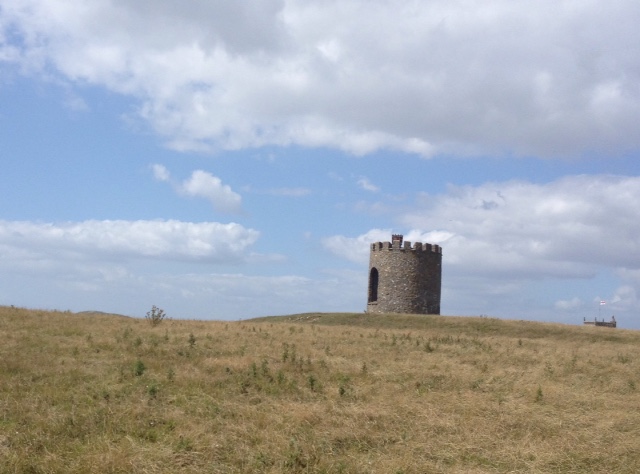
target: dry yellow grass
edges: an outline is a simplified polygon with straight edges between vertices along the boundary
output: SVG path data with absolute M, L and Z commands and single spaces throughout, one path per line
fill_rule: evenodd
M 144 320 L 97 314 L 77 314 L 1 307 L 0 316 L 0 472 L 5 473 L 278 473 L 282 472 L 337 473 L 544 473 L 637 473 L 640 466 L 640 333 L 633 331 L 489 319 L 397 315 L 313 314 L 238 322 L 166 321 L 154 328 Z

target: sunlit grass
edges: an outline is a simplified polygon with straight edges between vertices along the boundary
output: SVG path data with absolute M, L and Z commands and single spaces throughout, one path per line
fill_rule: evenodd
M 310 314 L 235 322 L 165 320 L 154 327 L 144 320 L 107 315 L 76 314 L 3 307 L 0 311 L 0 473 L 168 472 L 255 473 L 302 472 L 325 473 L 571 472 L 634 473 L 640 471 L 640 413 L 640 334 L 634 331 L 490 319 L 432 316 L 342 314 Z

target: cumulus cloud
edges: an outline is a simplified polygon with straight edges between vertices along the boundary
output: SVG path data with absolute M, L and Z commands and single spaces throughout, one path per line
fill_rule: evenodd
M 0 221 L 0 299 L 11 304 L 74 310 L 99 309 L 142 317 L 153 303 L 161 307 L 173 318 L 205 318 L 230 319 L 313 311 L 337 311 L 360 306 L 360 295 L 353 292 L 352 288 L 364 285 L 364 272 L 317 273 L 309 277 L 294 274 L 274 275 L 252 275 L 228 272 L 234 265 L 245 262 L 259 265 L 282 261 L 275 256 L 257 255 L 251 251 L 259 236 L 258 232 L 237 224 L 193 223 L 174 221 L 91 221 L 56 223 L 44 223 L 21 221 Z M 33 285 L 38 285 L 39 291 L 34 293 Z M 256 301 L 264 302 L 257 309 Z
M 369 257 L 369 247 L 372 242 L 382 241 L 386 241 L 390 240 L 391 230 L 373 229 L 366 233 L 354 238 L 352 238 L 340 235 L 332 236 L 322 239 L 322 244 L 325 249 L 331 253 L 337 256 L 356 263 L 363 264 L 367 262 Z
M 44 74 L 72 84 L 92 84 L 129 96 L 139 101 L 139 114 L 177 150 L 233 149 L 271 145 L 330 146 L 360 155 L 387 148 L 428 156 L 438 153 L 561 156 L 599 150 L 615 152 L 638 148 L 640 142 L 635 126 L 640 120 L 640 4 L 631 0 L 616 0 L 606 3 L 541 0 L 533 4 L 503 0 L 481 2 L 399 0 L 372 3 L 359 0 L 320 2 L 269 0 L 256 5 L 199 0 L 186 4 L 174 0 L 138 1 L 107 0 L 100 2 L 41 0 L 4 0 L 0 20 L 0 60 L 17 66 L 26 74 Z
M 154 221 L 101 221 L 92 220 L 80 222 L 56 223 L 39 223 L 23 221 L 0 221 L 0 256 L 4 266 L 11 264 L 26 268 L 35 265 L 41 265 L 47 262 L 92 261 L 106 260 L 123 261 L 134 259 L 144 259 L 218 263 L 231 263 L 245 260 L 249 249 L 258 240 L 259 232 L 234 223 L 224 224 L 212 222 L 192 223 L 172 220 Z
M 209 200 L 214 208 L 219 211 L 225 212 L 236 213 L 241 210 L 241 196 L 233 191 L 228 185 L 224 185 L 219 178 L 201 170 L 198 170 L 193 172 L 190 178 L 182 183 L 181 188 L 182 192 L 190 196 L 197 197 L 202 197 Z
M 589 281 L 602 274 L 615 274 L 624 283 L 608 298 L 608 309 L 616 311 L 634 311 L 640 308 L 637 292 L 640 288 L 640 244 L 635 236 L 640 235 L 640 211 L 631 204 L 640 200 L 640 178 L 619 176 L 572 176 L 544 184 L 516 181 L 483 184 L 479 186 L 450 186 L 444 193 L 437 195 L 421 195 L 415 208 L 400 213 L 398 220 L 399 227 L 411 230 L 403 232 L 406 241 L 435 243 L 443 246 L 443 269 L 448 300 L 443 295 L 443 302 L 459 308 L 496 307 L 496 300 L 505 308 L 511 301 L 511 310 L 527 307 L 527 315 L 541 303 L 524 300 L 534 292 L 532 288 L 545 282 Z M 356 237 L 338 235 L 325 238 L 323 242 L 326 250 L 335 255 L 363 266 L 367 264 L 370 242 L 390 241 L 392 230 L 373 229 Z M 555 289 L 540 299 L 548 301 L 548 308 L 566 312 L 588 309 L 589 305 L 573 294 L 553 299 L 559 290 Z M 599 288 L 591 288 L 592 294 Z
M 230 186 L 223 184 L 221 179 L 205 171 L 199 170 L 194 171 L 190 177 L 181 183 L 174 182 L 168 170 L 163 165 L 157 164 L 153 164 L 152 169 L 155 178 L 159 181 L 168 182 L 172 183 L 177 192 L 184 195 L 194 197 L 200 197 L 208 200 L 216 211 L 230 213 L 238 213 L 242 211 L 241 200 L 241 196 L 233 191 Z
M 322 240 L 323 247 L 329 252 L 337 256 L 358 264 L 367 264 L 369 257 L 369 252 L 370 244 L 376 242 L 390 242 L 393 231 L 388 229 L 372 229 L 365 233 L 354 238 L 338 235 L 327 237 Z M 412 242 L 422 242 L 436 244 L 440 244 L 448 239 L 452 235 L 447 232 L 440 231 L 426 232 L 413 230 L 403 235 L 405 241 Z
M 571 176 L 546 184 L 537 184 L 520 181 L 484 184 L 480 186 L 450 186 L 446 194 L 435 196 L 424 195 L 418 208 L 404 214 L 400 220 L 407 227 L 422 229 L 439 229 L 447 233 L 445 244 L 448 264 L 452 269 L 464 268 L 465 273 L 500 274 L 565 277 L 592 277 L 597 267 L 624 268 L 640 268 L 640 244 L 635 237 L 640 230 L 640 216 L 635 208 L 629 204 L 640 198 L 640 178 L 613 176 Z

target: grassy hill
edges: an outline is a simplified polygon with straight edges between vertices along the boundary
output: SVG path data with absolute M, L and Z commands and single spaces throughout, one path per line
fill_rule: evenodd
M 307 314 L 232 322 L 166 320 L 154 328 L 146 320 L 96 313 L 68 313 L 0 307 L 0 473 L 452 473 L 563 472 L 637 473 L 640 466 L 640 332 L 625 330 L 491 319 L 434 316 L 345 314 Z

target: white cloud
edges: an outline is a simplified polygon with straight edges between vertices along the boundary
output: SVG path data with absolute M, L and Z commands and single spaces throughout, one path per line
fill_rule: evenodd
M 164 182 L 170 182 L 178 193 L 193 197 L 200 197 L 208 200 L 216 211 L 230 213 L 238 213 L 242 211 L 241 196 L 233 191 L 230 186 L 222 184 L 221 179 L 205 171 L 199 170 L 194 171 L 189 179 L 185 180 L 181 183 L 174 182 L 167 168 L 159 164 L 155 164 L 151 167 L 156 180 Z
M 369 254 L 370 244 L 376 242 L 385 242 L 390 241 L 393 232 L 391 230 L 373 229 L 354 238 L 339 235 L 332 236 L 322 239 L 323 246 L 326 250 L 335 255 L 355 263 L 364 265 L 368 262 Z M 424 232 L 413 230 L 406 234 L 403 234 L 405 241 L 412 242 L 420 242 L 436 244 L 440 244 L 450 238 L 450 234 L 442 231 Z
M 640 178 L 609 176 L 572 176 L 547 184 L 535 184 L 517 181 L 502 183 L 489 183 L 478 187 L 464 186 L 451 186 L 446 194 L 435 196 L 423 196 L 421 205 L 418 209 L 405 213 L 401 220 L 405 226 L 421 229 L 440 229 L 449 234 L 444 244 L 448 264 L 452 270 L 464 268 L 465 273 L 500 274 L 590 278 L 598 267 L 627 268 L 640 268 L 640 244 L 635 237 L 640 231 L 640 214 L 630 203 L 640 199 Z
M 397 220 L 400 225 L 411 230 L 404 232 L 395 229 L 393 233 L 403 233 L 406 241 L 436 243 L 443 247 L 443 309 L 454 308 L 454 314 L 476 314 L 497 312 L 513 318 L 518 314 L 526 314 L 528 318 L 551 318 L 554 309 L 568 313 L 583 310 L 588 317 L 594 310 L 586 303 L 601 290 L 604 281 L 609 286 L 623 282 L 607 298 L 607 310 L 626 314 L 630 320 L 640 308 L 640 244 L 635 236 L 640 235 L 640 210 L 630 204 L 640 200 L 640 177 L 604 176 L 571 176 L 550 183 L 539 184 L 517 181 L 484 184 L 480 186 L 450 186 L 445 193 L 438 195 L 422 195 L 414 209 L 398 213 Z M 392 230 L 374 229 L 355 238 L 338 235 L 325 238 L 323 242 L 326 251 L 364 267 L 368 260 L 370 243 L 391 240 Z
M 200 0 L 186 4 L 174 0 L 138 1 L 106 0 L 98 2 L 43 0 L 4 0 L 0 28 L 0 60 L 16 64 L 24 73 L 54 76 L 72 83 L 97 85 L 139 100 L 139 112 L 175 149 L 234 149 L 267 145 L 330 146 L 358 154 L 389 148 L 429 156 L 435 153 L 563 156 L 597 150 L 619 152 L 640 146 L 636 125 L 640 120 L 640 31 L 637 27 L 640 8 L 633 0 L 616 0 L 607 3 L 542 0 L 534 4 L 504 0 L 481 2 L 399 0 L 373 3 L 360 0 L 312 3 L 299 0 L 262 2 L 258 5 Z
M 618 288 L 617 288 L 609 302 L 609 309 L 615 311 L 622 311 L 637 310 L 640 306 L 640 302 L 638 298 L 638 286 L 635 287 L 630 285 L 624 285 Z
M 158 164 L 153 164 L 152 167 L 153 175 L 154 173 L 154 178 L 159 181 L 169 181 L 170 179 L 170 174 L 166 167 L 162 165 Z
M 351 238 L 340 235 L 333 236 L 322 239 L 322 243 L 325 249 L 335 255 L 358 264 L 364 264 L 368 261 L 370 244 L 379 241 L 390 241 L 391 231 L 379 229 L 373 229 L 355 238 Z
M 171 318 L 221 319 L 225 320 L 316 311 L 330 312 L 363 307 L 364 303 L 359 293 L 353 293 L 352 288 L 366 285 L 364 273 L 347 271 L 328 274 L 317 274 L 310 278 L 296 275 L 265 276 L 236 273 L 211 273 L 201 266 L 199 270 L 185 272 L 183 268 L 138 266 L 134 268 L 126 268 L 117 264 L 93 263 L 85 265 L 73 265 L 64 272 L 57 272 L 56 278 L 39 279 L 37 275 L 20 272 L 0 272 L 0 299 L 6 303 L 20 306 L 65 309 L 79 311 L 91 309 L 143 317 L 153 304 L 163 308 Z M 35 284 L 39 292 L 32 292 Z
M 357 182 L 358 185 L 361 189 L 372 192 L 377 192 L 381 189 L 380 188 L 372 183 L 371 183 L 369 179 L 365 177 L 361 177 Z
M 194 171 L 189 179 L 184 181 L 180 187 L 181 191 L 190 196 L 197 197 L 202 197 L 209 200 L 215 210 L 223 212 L 236 213 L 241 211 L 241 196 L 233 191 L 228 185 L 224 185 L 219 178 L 201 170 Z
M 555 303 L 555 308 L 564 311 L 574 311 L 580 309 L 584 307 L 584 303 L 579 297 L 575 297 L 568 300 L 560 300 Z
M 156 221 L 91 221 L 59 223 L 40 223 L 16 221 L 0 221 L 0 266 L 11 266 L 27 269 L 50 264 L 63 265 L 67 262 L 110 261 L 128 261 L 134 259 L 143 259 L 216 263 L 230 263 L 243 261 L 247 258 L 249 248 L 258 240 L 259 232 L 234 223 L 224 224 L 212 222 L 193 223 L 170 220 Z
M 366 275 L 347 271 L 333 274 L 317 274 L 312 277 L 306 277 L 295 275 L 267 276 L 236 274 L 216 274 L 162 275 L 155 278 L 162 283 L 167 301 L 175 298 L 176 312 L 195 306 L 206 307 L 208 303 L 216 318 L 229 319 L 319 311 L 344 311 L 344 308 L 357 308 L 364 307 L 365 302 L 350 290 L 355 285 L 365 287 Z M 199 317 L 210 317 L 210 315 L 195 314 Z M 256 301 L 263 302 L 256 306 Z

